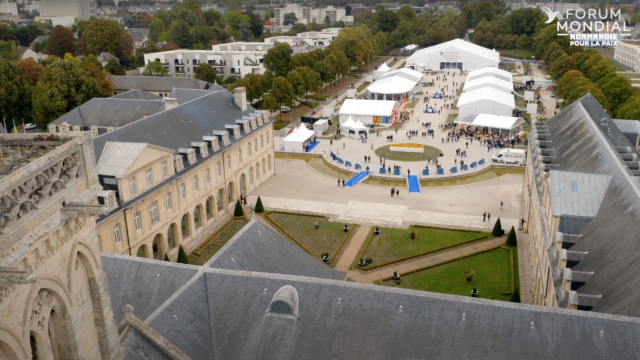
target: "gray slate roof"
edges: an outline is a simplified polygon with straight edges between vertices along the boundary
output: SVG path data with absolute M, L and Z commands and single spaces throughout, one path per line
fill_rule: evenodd
M 79 126 L 88 127 L 92 126 L 111 127 L 121 127 L 143 118 L 146 115 L 151 115 L 156 114 L 165 110 L 165 103 L 161 100 L 145 100 L 121 98 L 94 98 L 67 113 L 54 121 L 53 124 L 59 125 L 65 122 L 73 126 Z
M 623 133 L 640 134 L 640 121 L 636 120 L 615 119 L 613 120 L 617 126 Z
M 310 255 L 298 246 L 267 227 L 258 221 L 251 221 L 232 238 L 213 258 L 208 261 L 206 265 L 214 268 L 284 274 L 305 276 L 338 280 L 346 280 L 346 274 L 336 271 L 331 267 L 325 264 L 321 260 Z
M 570 251 L 589 251 L 584 258 L 573 270 L 595 273 L 588 282 L 578 290 L 578 294 L 602 295 L 592 311 L 640 317 L 640 279 L 637 275 L 640 271 L 640 263 L 637 258 L 640 251 L 640 189 L 636 178 L 630 176 L 613 147 L 617 146 L 630 147 L 633 154 L 640 160 L 640 154 L 592 96 L 588 94 L 565 109 L 545 123 L 550 135 L 547 139 L 551 141 L 552 155 L 552 177 L 555 170 L 604 175 L 611 178 L 595 217 L 574 233 L 583 235 Z M 599 125 L 602 118 L 610 122 L 603 130 Z
M 114 83 L 117 90 L 125 90 L 138 89 L 146 91 L 169 92 L 175 88 L 190 89 L 197 89 L 199 90 L 208 89 L 208 83 L 194 78 L 186 77 L 182 78 L 176 77 L 165 77 L 143 76 L 113 76 Z
M 33 47 L 37 41 L 42 44 L 42 43 L 44 40 L 48 40 L 49 39 L 49 35 L 40 35 L 35 38 L 30 45 L 30 47 Z
M 550 182 L 552 211 L 554 216 L 567 215 L 591 217 L 595 216 L 597 212 L 610 180 L 609 176 L 603 175 L 561 171 L 551 171 L 550 176 Z
M 162 97 L 159 96 L 152 93 L 137 89 L 133 90 L 131 90 L 121 94 L 112 96 L 111 98 L 126 99 L 152 100 L 162 100 Z
M 640 359 L 640 326 L 638 319 L 588 312 L 548 308 L 490 300 L 307 277 L 215 269 L 200 267 L 200 272 L 145 320 L 148 324 L 193 359 L 448 359 Z M 273 295 L 284 285 L 294 286 L 298 294 L 298 318 L 267 314 Z M 147 344 L 135 335 L 125 341 L 127 359 L 147 359 L 157 351 L 140 354 Z M 121 258 L 119 273 L 127 272 L 128 263 L 151 264 L 131 257 L 108 255 Z M 158 266 L 172 270 L 177 264 L 157 261 Z M 148 280 L 132 277 L 129 288 Z M 113 266 L 104 269 L 110 279 Z M 120 287 L 125 294 L 127 289 Z

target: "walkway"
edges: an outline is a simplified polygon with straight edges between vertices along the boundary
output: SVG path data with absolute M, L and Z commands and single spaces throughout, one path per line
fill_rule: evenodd
M 519 284 L 521 303 L 534 305 L 535 298 L 534 297 L 533 269 L 530 248 L 530 241 L 528 233 L 516 232 L 518 244 L 518 253 L 520 284 Z
M 461 248 L 445 251 L 430 255 L 383 267 L 379 269 L 367 271 L 367 272 L 356 270 L 349 272 L 349 277 L 357 282 L 366 283 L 371 283 L 375 281 L 392 275 L 394 271 L 398 271 L 400 276 L 408 272 L 453 259 L 476 252 L 494 247 L 503 244 L 506 240 L 506 236 L 488 241 L 480 242 L 465 246 Z
M 358 255 L 371 230 L 371 226 L 360 225 L 350 240 L 342 254 L 338 262 L 335 267 L 335 270 L 342 272 L 349 272 L 349 269 Z

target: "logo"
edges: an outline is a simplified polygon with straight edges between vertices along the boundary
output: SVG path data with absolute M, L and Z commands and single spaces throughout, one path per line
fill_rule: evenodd
M 548 24 L 554 21 L 557 16 L 558 20 L 562 20 L 563 19 L 561 14 L 557 11 L 553 11 L 547 7 L 546 6 L 543 8 L 543 12 L 548 16 L 548 20 L 544 23 L 547 24 Z

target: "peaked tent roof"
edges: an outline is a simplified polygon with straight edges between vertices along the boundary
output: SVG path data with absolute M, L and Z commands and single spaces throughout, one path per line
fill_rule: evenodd
M 461 39 L 454 39 L 449 41 L 436 45 L 416 51 L 413 55 L 408 58 L 406 62 L 407 65 L 412 65 L 420 62 L 420 59 L 424 56 L 435 52 L 439 52 L 452 47 L 457 49 L 463 51 L 492 60 L 499 61 L 499 53 L 497 52 Z
M 318 258 L 314 258 L 301 248 L 267 227 L 257 220 L 253 220 L 244 227 L 220 250 L 204 265 L 212 268 L 261 272 L 304 276 L 337 280 L 345 280 L 347 274 L 335 271 L 332 267 L 328 266 Z
M 468 81 L 464 83 L 463 91 L 468 91 L 483 87 L 492 87 L 488 85 L 493 85 L 497 88 L 505 92 L 510 93 L 513 91 L 513 83 L 499 78 L 484 77 L 480 77 Z
M 512 73 L 508 72 L 509 71 L 502 70 L 496 67 L 487 67 L 469 72 L 467 76 L 467 81 L 475 80 L 479 78 L 488 77 L 486 76 L 496 78 L 513 83 L 513 77 Z
M 346 99 L 340 109 L 338 114 L 345 114 L 357 116 L 388 116 L 392 115 L 397 103 L 396 101 L 388 100 L 379 100 L 357 99 Z
M 386 62 L 382 62 L 384 63 L 378 67 L 377 71 L 389 71 L 390 69 L 388 65 L 387 66 Z
M 459 107 L 467 105 L 478 101 L 483 102 L 491 101 L 496 102 L 508 107 L 515 108 L 515 103 L 514 96 L 510 94 L 491 88 L 483 88 L 463 93 L 460 96 L 457 105 Z

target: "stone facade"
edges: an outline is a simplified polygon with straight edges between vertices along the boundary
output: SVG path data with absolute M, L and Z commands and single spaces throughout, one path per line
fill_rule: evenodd
M 88 204 L 100 188 L 97 176 L 90 133 L 66 136 L 19 134 L 0 135 L 0 147 L 4 153 L 0 185 L 0 207 L 2 214 L 0 221 L 0 351 L 0 359 L 121 359 L 123 354 L 114 320 L 106 278 L 102 268 L 94 216 L 105 211 L 99 206 Z M 18 270 L 23 271 L 19 277 L 11 276 Z

